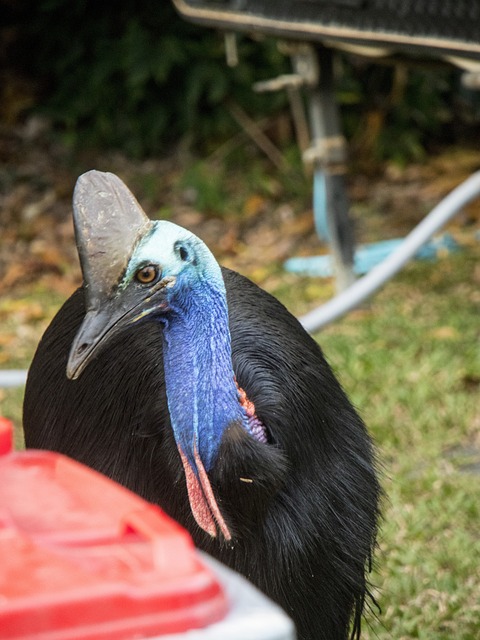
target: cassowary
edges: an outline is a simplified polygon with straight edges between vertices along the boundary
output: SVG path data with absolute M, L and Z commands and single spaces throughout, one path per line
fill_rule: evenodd
M 189 530 L 197 546 L 246 576 L 287 611 L 296 624 L 300 640 L 342 640 L 360 635 L 360 620 L 368 588 L 366 577 L 375 540 L 380 495 L 371 443 L 364 425 L 327 364 L 318 345 L 278 301 L 241 275 L 220 267 L 202 240 L 170 221 L 150 222 L 124 183 L 112 174 L 90 171 L 79 178 L 74 195 L 74 221 L 84 283 L 61 308 L 41 340 L 29 372 L 24 405 L 24 423 L 26 446 L 56 450 L 91 466 L 158 505 Z

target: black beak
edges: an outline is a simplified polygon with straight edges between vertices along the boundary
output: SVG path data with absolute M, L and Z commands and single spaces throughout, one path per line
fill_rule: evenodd
M 79 377 L 85 368 L 92 359 L 107 342 L 109 338 L 113 338 L 120 330 L 119 324 L 125 316 L 118 312 L 116 317 L 112 315 L 109 305 L 98 311 L 91 311 L 87 312 L 80 328 L 76 335 L 71 347 L 66 372 L 68 378 L 73 380 Z
M 153 313 L 160 314 L 168 308 L 165 294 L 165 290 L 174 284 L 175 279 L 167 276 L 149 290 L 139 292 L 137 289 L 122 292 L 119 296 L 105 301 L 100 309 L 88 310 L 71 346 L 66 372 L 69 379 L 77 379 L 91 360 L 115 337 L 130 325 L 139 322 Z

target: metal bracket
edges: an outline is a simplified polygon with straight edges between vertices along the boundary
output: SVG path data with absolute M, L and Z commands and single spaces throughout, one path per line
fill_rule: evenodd
M 259 93 L 280 91 L 291 88 L 298 89 L 305 85 L 304 78 L 298 74 L 284 74 L 274 78 L 263 81 L 259 81 L 253 84 L 253 90 Z
M 473 90 L 480 90 L 480 71 L 467 71 L 462 74 L 461 79 L 462 84 L 466 89 Z
M 258 92 L 276 91 L 290 88 L 299 89 L 303 87 L 313 87 L 318 84 L 319 76 L 319 68 L 314 47 L 307 43 L 279 42 L 278 46 L 280 51 L 291 58 L 294 73 L 290 74 L 284 74 L 275 78 L 258 82 L 253 85 L 253 89 Z
M 226 62 L 229 67 L 236 67 L 239 61 L 237 41 L 237 34 L 234 32 L 225 32 L 224 37 Z
M 304 151 L 302 157 L 304 162 L 308 164 L 318 163 L 324 165 L 328 165 L 330 171 L 334 170 L 332 165 L 339 165 L 339 172 L 345 173 L 346 168 L 345 166 L 347 154 L 347 144 L 343 135 L 333 135 L 320 139 L 316 139 L 313 145 Z

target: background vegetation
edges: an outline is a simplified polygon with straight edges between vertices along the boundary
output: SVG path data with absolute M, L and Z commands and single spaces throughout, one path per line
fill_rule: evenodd
M 224 62 L 223 38 L 218 32 L 188 24 L 177 15 L 170 2 L 117 0 L 114 4 L 99 3 L 92 0 L 19 0 L 15 3 L 3 0 L 6 18 L 1 32 L 4 48 L 4 114 L 16 119 L 32 112 L 45 114 L 69 144 L 119 148 L 138 157 L 159 153 L 181 139 L 203 151 L 214 148 L 220 140 L 239 129 L 227 106 L 233 102 L 240 105 L 257 118 L 285 110 L 286 100 L 283 94 L 258 94 L 252 91 L 253 82 L 290 71 L 289 62 L 271 38 L 253 41 L 247 37 L 239 37 L 239 65 L 230 69 Z M 472 94 L 459 90 L 458 75 L 450 68 L 431 63 L 428 68 L 417 66 L 408 72 L 404 66 L 379 66 L 354 58 L 342 57 L 338 85 L 338 99 L 343 108 L 344 128 L 348 136 L 379 159 L 393 158 L 404 161 L 421 157 L 427 144 L 455 139 L 462 130 L 461 123 L 477 115 L 478 103 Z M 18 86 L 18 73 L 22 73 L 23 87 Z M 15 80 L 8 76 L 13 69 Z
M 76 176 L 90 168 L 114 171 L 126 181 L 150 215 L 171 219 L 200 235 L 224 264 L 243 272 L 280 298 L 297 315 L 332 296 L 333 282 L 285 274 L 281 262 L 290 255 L 326 252 L 313 233 L 310 180 L 302 171 L 284 95 L 255 95 L 251 83 L 290 70 L 275 41 L 240 40 L 240 65 L 230 70 L 225 64 L 221 35 L 183 23 L 167 1 L 95 3 L 90 0 L 2 0 L 5 20 L 0 30 L 0 288 L 0 368 L 27 367 L 41 335 L 58 307 L 80 282 L 71 222 L 71 193 Z M 368 617 L 365 633 L 367 640 L 476 640 L 480 626 L 479 538 L 480 482 L 480 430 L 479 271 L 480 204 L 471 205 L 448 229 L 459 245 L 459 252 L 440 256 L 438 261 L 412 264 L 371 302 L 317 336 L 327 357 L 376 438 L 386 496 L 377 563 L 372 579 L 382 612 Z M 349 187 L 359 240 L 372 241 L 405 234 L 442 196 L 480 166 L 476 97 L 460 89 L 457 72 L 449 68 L 415 68 L 379 66 L 344 56 L 339 60 L 338 97 L 351 154 Z M 240 108 L 275 145 L 283 160 L 278 167 L 253 144 L 235 115 Z M 14 419 L 18 447 L 22 447 L 21 412 L 23 389 L 0 390 L 0 414 Z

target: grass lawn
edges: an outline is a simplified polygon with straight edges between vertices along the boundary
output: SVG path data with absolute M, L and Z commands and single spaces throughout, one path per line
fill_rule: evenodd
M 460 253 L 442 258 L 435 263 L 417 263 L 410 266 L 362 309 L 323 331 L 318 337 L 328 359 L 365 420 L 377 444 L 386 497 L 376 567 L 372 576 L 376 597 L 383 611 L 377 617 L 370 615 L 364 630 L 366 639 L 476 640 L 480 632 L 480 375 L 480 247 L 474 244 Z M 43 329 L 62 299 L 58 293 L 52 296 L 44 289 L 36 287 L 19 291 L 0 301 L 0 365 L 13 368 L 26 366 Z M 293 310 L 302 313 L 316 299 L 329 293 L 325 283 L 289 276 L 271 276 L 265 284 Z M 15 420 L 20 444 L 22 389 L 0 391 L 0 413 Z
M 377 443 L 382 464 L 386 496 L 377 565 L 373 578 L 382 612 L 371 624 L 365 638 L 441 640 L 473 640 L 480 635 L 480 353 L 479 345 L 480 329 L 480 250 L 471 251 L 430 264 L 416 264 L 375 298 L 370 307 L 329 328 L 321 337 L 321 342 L 330 361 L 368 425 Z

